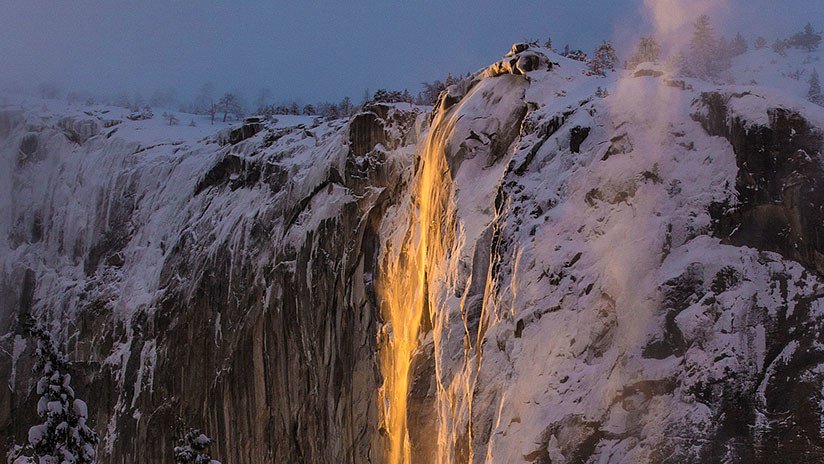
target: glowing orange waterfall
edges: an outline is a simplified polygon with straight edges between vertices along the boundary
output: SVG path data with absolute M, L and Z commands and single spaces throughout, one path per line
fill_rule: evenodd
M 422 149 L 415 178 L 413 203 L 410 208 L 406 233 L 401 242 L 399 250 L 387 249 L 378 288 L 382 303 L 381 312 L 387 325 L 381 341 L 381 367 L 385 382 L 379 395 L 383 406 L 383 425 L 389 437 L 388 462 L 392 464 L 410 463 L 411 458 L 407 420 L 411 362 L 414 352 L 418 348 L 422 318 L 427 317 L 426 309 L 430 302 L 429 282 L 437 281 L 440 265 L 454 235 L 451 231 L 451 181 L 445 154 L 445 145 L 454 125 L 453 119 L 441 114 L 434 119 Z

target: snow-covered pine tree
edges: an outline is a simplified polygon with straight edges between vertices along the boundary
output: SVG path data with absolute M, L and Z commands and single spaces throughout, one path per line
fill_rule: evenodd
M 431 82 L 422 82 L 423 90 L 420 95 L 421 96 L 422 104 L 431 106 L 435 105 L 440 94 L 446 88 L 445 84 L 438 80 Z
M 567 45 L 561 55 L 567 58 L 586 63 L 587 61 L 587 54 L 581 50 L 570 50 L 568 45 Z
M 394 90 L 378 89 L 373 97 L 372 101 L 379 103 L 396 103 L 403 102 L 403 93 L 399 91 Z
M 326 118 L 331 120 L 335 120 L 340 118 L 340 112 L 337 104 L 327 104 L 323 114 Z
M 445 87 L 449 87 L 459 82 L 459 80 L 454 77 L 451 73 L 448 73 L 447 77 L 445 79 L 444 83 Z
M 7 464 L 38 464 L 35 458 L 33 449 L 29 445 L 25 446 L 15 445 L 7 452 Z
M 652 36 L 645 37 L 642 37 L 636 47 L 635 53 L 633 54 L 628 63 L 628 67 L 631 71 L 640 64 L 646 62 L 655 62 L 659 60 L 661 53 L 661 47 L 657 40 Z
M 608 70 L 613 70 L 618 63 L 618 58 L 612 43 L 608 41 L 604 41 L 595 51 L 592 58 L 589 63 L 590 70 L 595 74 L 605 76 Z
M 781 56 L 786 56 L 786 51 L 788 47 L 789 49 L 789 44 L 787 40 L 777 39 L 772 45 L 772 49 Z
M 824 95 L 822 95 L 822 91 L 820 82 L 819 75 L 816 69 L 813 69 L 813 72 L 809 84 L 810 85 L 807 97 L 809 101 L 819 105 L 824 105 Z
M 805 26 L 804 30 L 791 36 L 788 41 L 788 45 L 795 48 L 806 49 L 804 50 L 811 51 L 816 50 L 820 45 L 822 40 L 822 36 L 816 32 L 812 25 L 809 23 Z
M 708 15 L 701 15 L 696 21 L 694 27 L 693 36 L 690 45 L 690 53 L 688 57 L 688 72 L 691 76 L 705 79 L 709 79 L 718 75 L 718 44 Z
M 729 68 L 733 57 L 732 42 L 727 40 L 723 35 L 718 39 L 713 56 L 714 61 L 713 65 L 716 75 L 722 71 Z
M 666 67 L 669 71 L 671 73 L 675 75 L 689 75 L 688 62 L 685 53 L 682 51 L 678 51 L 669 56 L 666 63 Z
M 765 38 L 761 36 L 760 36 L 756 38 L 755 43 L 755 49 L 763 49 L 767 47 L 767 42 Z
M 174 449 L 174 460 L 175 464 L 221 464 L 220 462 L 212 459 L 208 453 L 208 449 L 215 441 L 206 435 L 198 429 L 190 428 L 182 438 L 178 440 L 178 445 Z
M 85 402 L 75 397 L 75 393 L 70 385 L 71 376 L 68 372 L 70 364 L 47 330 L 41 327 L 36 327 L 31 332 L 37 342 L 35 371 L 39 372 L 41 376 L 37 384 L 37 394 L 41 396 L 37 406 L 37 413 L 45 421 L 28 429 L 28 447 L 15 447 L 16 456 L 9 455 L 9 462 L 16 464 L 94 464 L 96 460 L 96 449 L 99 442 L 97 434 L 87 425 L 88 409 Z
M 732 56 L 739 56 L 747 52 L 748 48 L 748 44 L 746 40 L 742 34 L 739 31 L 730 44 L 730 49 L 729 51 Z

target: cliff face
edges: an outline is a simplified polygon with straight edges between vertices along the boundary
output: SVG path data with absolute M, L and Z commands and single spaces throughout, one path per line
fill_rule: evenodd
M 12 316 L 30 315 L 47 322 L 61 337 L 76 366 L 76 389 L 93 406 L 92 418 L 103 439 L 102 462 L 167 462 L 180 426 L 192 424 L 221 437 L 213 452 L 227 462 L 365 462 L 376 453 L 376 392 L 380 381 L 374 358 L 378 322 L 373 282 L 380 243 L 377 231 L 386 207 L 397 201 L 414 151 L 416 110 L 375 105 L 345 124 L 263 128 L 247 127 L 197 141 L 168 139 L 147 144 L 107 136 L 96 113 L 82 120 L 31 127 L 30 114 L 3 112 L 5 152 L 12 184 L 3 301 L 13 306 L 3 322 L 4 343 L 17 350 L 13 359 L 3 358 L 2 371 L 12 390 L 0 413 L 0 426 L 7 436 L 23 443 L 28 424 L 34 424 L 35 399 L 29 359 L 33 346 Z M 80 140 L 64 127 L 89 127 L 89 140 Z
M 198 426 L 218 439 L 211 453 L 224 462 L 385 462 L 389 443 L 385 411 L 378 394 L 386 378 L 378 358 L 395 329 L 386 325 L 381 283 L 390 262 L 413 241 L 416 188 L 429 135 L 442 129 L 448 204 L 439 227 L 448 229 L 444 256 L 427 271 L 427 303 L 411 367 L 407 418 L 412 462 L 744 462 L 811 462 L 824 457 L 821 432 L 823 372 L 821 252 L 822 110 L 759 89 L 717 88 L 704 83 L 675 81 L 663 74 L 585 77 L 583 65 L 540 49 L 517 47 L 505 59 L 442 94 L 435 117 L 411 105 L 372 105 L 348 121 L 250 124 L 217 134 L 198 128 L 153 132 L 141 122 L 115 122 L 109 110 L 68 111 L 4 108 L 0 114 L 0 231 L 3 235 L 0 328 L 1 334 L 0 378 L 8 378 L 9 394 L 0 397 L 0 431 L 9 441 L 22 442 L 35 417 L 30 341 L 21 322 L 31 318 L 49 325 L 74 362 L 75 391 L 90 404 L 92 422 L 101 435 L 101 463 L 166 462 L 182 426 Z M 611 89 L 607 98 L 594 97 L 598 86 Z

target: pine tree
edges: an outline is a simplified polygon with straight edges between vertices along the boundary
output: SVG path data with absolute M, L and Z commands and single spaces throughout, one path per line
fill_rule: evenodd
M 763 49 L 767 47 L 767 42 L 765 38 L 761 36 L 760 36 L 756 38 L 755 45 L 755 49 Z
M 776 39 L 776 41 L 772 45 L 772 49 L 781 56 L 786 56 L 786 51 L 789 46 L 787 40 Z
M 790 37 L 788 41 L 788 45 L 795 48 L 804 49 L 808 51 L 815 51 L 820 45 L 822 40 L 822 36 L 816 32 L 812 25 L 808 23 L 802 32 L 797 33 Z
M 595 51 L 592 59 L 589 63 L 590 70 L 595 74 L 605 76 L 607 70 L 614 70 L 614 69 L 618 62 L 617 55 L 612 44 L 608 41 L 604 41 Z
M 450 73 L 449 72 L 444 82 L 445 87 L 449 87 L 457 83 L 459 81 Z
M 553 45 L 551 37 L 548 37 L 544 43 L 544 47 L 550 50 L 552 50 L 552 45 Z
M 341 117 L 348 117 L 352 115 L 354 111 L 354 107 L 349 96 L 343 98 L 341 102 L 338 105 L 339 112 Z
M 689 68 L 685 53 L 683 51 L 679 51 L 674 53 L 668 57 L 666 64 L 667 69 L 674 75 L 690 75 Z
M 819 105 L 824 105 L 824 95 L 822 95 L 822 91 L 820 83 L 819 75 L 816 69 L 814 69 L 810 80 L 809 85 L 810 85 L 807 97 L 809 101 Z
M 661 47 L 657 40 L 652 36 L 648 36 L 646 37 L 642 37 L 636 47 L 636 51 L 630 59 L 628 65 L 629 69 L 633 69 L 643 62 L 655 62 L 660 59 L 661 51 Z
M 722 67 L 722 56 L 726 52 L 720 52 L 717 39 L 716 40 L 709 16 L 707 15 L 702 15 L 695 21 L 693 36 L 690 45 L 690 54 L 688 58 L 688 71 L 691 76 L 705 79 L 709 79 L 718 75 Z
M 87 425 L 88 411 L 86 403 L 75 397 L 75 393 L 70 385 L 71 376 L 68 372 L 70 365 L 65 355 L 61 352 L 48 331 L 39 327 L 30 331 L 37 342 L 35 370 L 40 372 L 41 376 L 37 384 L 37 394 L 41 396 L 37 406 L 38 416 L 45 421 L 28 429 L 28 447 L 16 447 L 12 450 L 16 455 L 9 454 L 9 462 L 16 464 L 26 464 L 30 463 L 51 464 L 65 463 L 76 464 L 94 464 L 96 460 L 96 449 L 99 442 L 97 434 Z
M 212 459 L 207 452 L 209 447 L 215 441 L 203 433 L 198 429 L 193 428 L 188 430 L 183 438 L 178 441 L 178 445 L 174 449 L 174 460 L 175 464 L 220 464 L 220 462 Z
M 721 36 L 718 40 L 712 58 L 714 60 L 713 69 L 716 75 L 721 71 L 730 67 L 733 57 L 732 42 L 727 40 L 726 37 Z
M 732 41 L 730 45 L 730 54 L 733 56 L 739 56 L 747 52 L 748 46 L 747 42 L 743 35 L 739 32 Z
M 438 80 L 436 80 L 430 83 L 426 82 L 422 83 L 424 89 L 421 94 L 422 102 L 424 105 L 428 105 L 432 106 L 435 105 L 440 94 L 446 88 L 445 84 Z

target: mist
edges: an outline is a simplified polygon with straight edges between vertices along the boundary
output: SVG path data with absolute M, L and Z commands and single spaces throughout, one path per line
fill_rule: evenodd
M 641 0 L 575 2 L 566 0 L 501 2 L 464 0 L 445 3 L 428 0 L 410 3 L 320 1 L 309 6 L 302 3 L 251 1 L 238 4 L 187 2 L 123 2 L 85 1 L 66 3 L 39 1 L 7 3 L 0 18 L 0 60 L 3 64 L 0 83 L 5 90 L 27 91 L 44 82 L 53 83 L 63 92 L 80 91 L 111 97 L 120 93 L 149 95 L 157 91 L 173 92 L 178 99 L 191 98 L 202 85 L 210 82 L 217 92 L 231 91 L 250 99 L 262 89 L 270 89 L 274 100 L 307 102 L 351 96 L 355 100 L 378 88 L 408 88 L 415 93 L 422 82 L 473 71 L 498 58 L 510 43 L 528 39 L 543 40 L 551 36 L 556 47 L 570 46 L 590 52 L 601 40 L 614 39 L 619 50 L 627 50 L 638 36 L 654 31 L 653 18 Z M 740 30 L 751 40 L 759 34 L 771 39 L 799 28 L 810 19 L 824 16 L 824 3 L 812 0 L 784 2 L 734 0 L 713 17 L 721 33 L 731 35 Z

